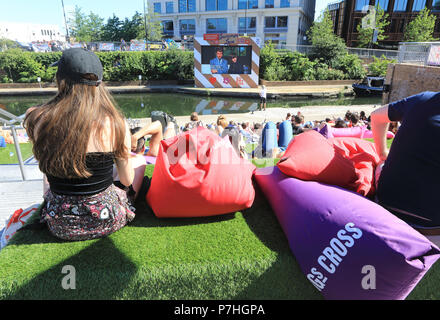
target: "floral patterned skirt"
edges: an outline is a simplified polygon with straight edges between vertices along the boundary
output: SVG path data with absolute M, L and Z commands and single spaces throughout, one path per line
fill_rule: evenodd
M 106 236 L 122 228 L 135 218 L 134 209 L 129 201 L 125 192 L 112 184 L 105 190 L 97 194 L 89 196 L 73 196 L 61 195 L 53 193 L 49 190 L 44 197 L 45 204 L 41 211 L 41 219 L 46 222 L 51 233 L 55 236 L 62 239 L 73 241 L 94 239 Z

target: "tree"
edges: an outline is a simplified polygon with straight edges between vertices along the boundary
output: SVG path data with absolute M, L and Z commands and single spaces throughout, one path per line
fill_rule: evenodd
M 317 22 L 316 20 L 307 33 L 313 47 L 310 55 L 311 59 L 318 59 L 332 67 L 334 62 L 342 55 L 347 54 L 346 46 L 344 40 L 338 36 L 333 31 L 333 23 L 328 8 L 320 17 Z
M 404 36 L 404 40 L 408 42 L 425 42 L 434 41 L 438 40 L 433 37 L 436 19 L 434 15 L 430 14 L 430 12 L 426 7 L 420 11 L 416 18 L 410 22 L 407 26 L 405 30 Z
M 101 33 L 103 26 L 103 21 L 105 20 L 98 15 L 92 12 L 88 15 L 82 12 L 80 7 L 76 6 L 71 18 L 69 20 L 69 29 L 71 36 L 75 38 L 78 41 L 82 42 L 101 41 Z
M 142 29 L 139 29 L 139 32 L 138 37 L 143 39 L 147 38 L 147 41 L 161 41 L 163 36 L 163 27 L 161 23 L 161 21 L 158 14 L 148 9 L 144 18 L 144 20 L 142 24 Z M 145 25 L 146 22 L 146 27 Z
M 125 19 L 121 26 L 121 37 L 129 41 L 133 39 L 144 39 L 145 37 L 146 36 L 142 35 L 144 28 L 143 15 L 136 11 L 132 18 L 131 19 L 125 18 Z
M 102 33 L 101 37 L 103 41 L 118 41 L 122 38 L 121 33 L 121 27 L 123 23 L 114 13 L 112 17 L 108 19 L 106 24 L 102 27 Z
M 357 43 L 358 47 L 366 48 L 371 46 L 373 42 L 373 36 L 374 30 L 377 30 L 377 41 L 383 41 L 388 37 L 384 35 L 385 31 L 385 27 L 390 23 L 388 20 L 388 14 L 385 14 L 384 10 L 378 5 L 373 12 L 367 14 L 364 18 L 363 23 L 357 26 L 358 37 L 358 41 Z

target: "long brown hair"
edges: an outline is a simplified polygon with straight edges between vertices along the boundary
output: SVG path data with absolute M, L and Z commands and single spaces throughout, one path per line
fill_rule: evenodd
M 58 87 L 58 94 L 44 105 L 36 108 L 27 115 L 24 122 L 28 135 L 33 144 L 33 152 L 35 157 L 39 162 L 39 168 L 43 173 L 62 178 L 86 178 L 91 176 L 86 165 L 86 156 L 89 139 L 91 134 L 95 135 L 98 147 L 103 148 L 102 136 L 107 116 L 110 120 L 111 126 L 111 146 L 116 158 L 127 158 L 129 150 L 125 147 L 124 141 L 125 135 L 125 121 L 120 112 L 116 109 L 115 104 L 107 89 L 103 85 L 95 86 L 73 83 L 66 79 L 57 79 Z M 94 77 L 89 75 L 90 79 Z

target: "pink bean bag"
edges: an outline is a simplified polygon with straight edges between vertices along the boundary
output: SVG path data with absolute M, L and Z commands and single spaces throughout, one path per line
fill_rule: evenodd
M 367 126 L 363 126 L 361 127 L 341 128 L 337 128 L 331 127 L 331 134 L 335 137 L 347 137 L 366 138 L 373 138 L 373 135 L 371 130 L 367 130 Z M 394 138 L 394 134 L 388 130 L 387 135 L 387 139 L 391 139 Z

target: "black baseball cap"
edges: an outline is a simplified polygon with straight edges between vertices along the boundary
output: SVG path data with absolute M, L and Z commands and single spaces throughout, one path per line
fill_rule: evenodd
M 98 86 L 102 82 L 103 74 L 103 67 L 98 57 L 92 52 L 86 49 L 80 48 L 72 48 L 64 51 L 60 60 L 50 65 L 58 67 L 57 75 L 62 79 L 68 79 L 76 83 L 86 84 L 92 86 Z M 98 80 L 90 80 L 83 77 L 86 74 L 93 74 L 97 76 Z

